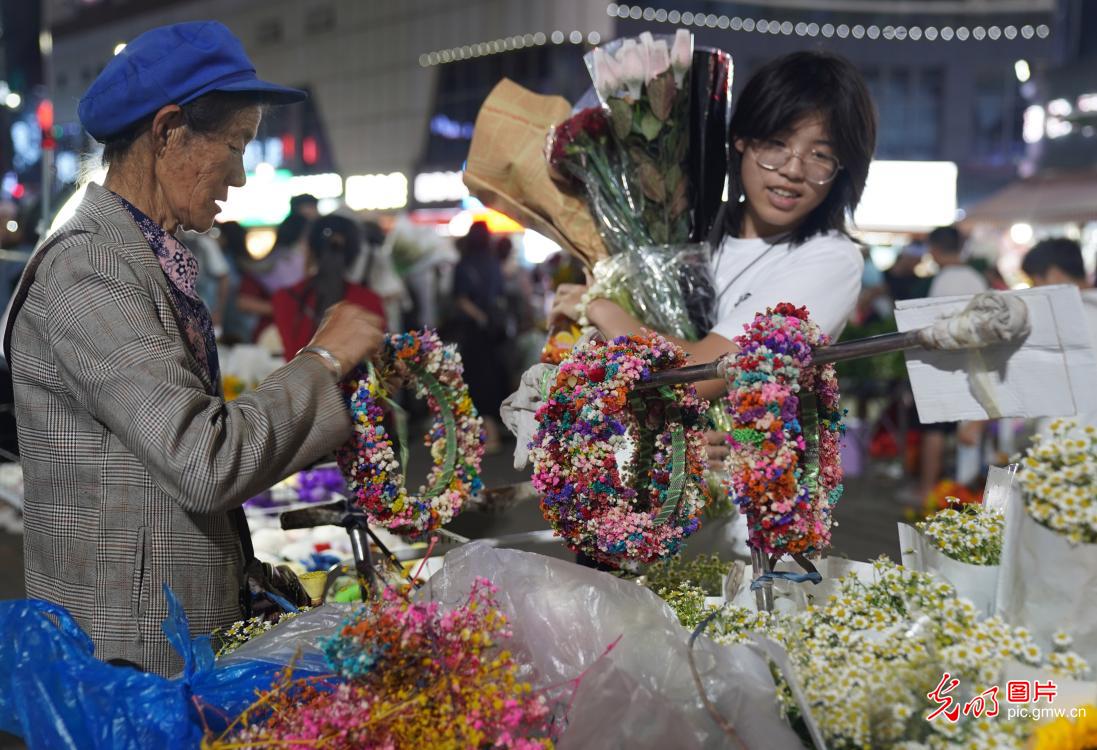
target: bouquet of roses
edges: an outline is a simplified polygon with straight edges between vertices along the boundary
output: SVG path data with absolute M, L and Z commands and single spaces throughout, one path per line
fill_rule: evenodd
M 715 301 L 707 247 L 690 243 L 708 234 L 723 185 L 723 169 L 716 189 L 712 160 L 727 162 L 726 135 L 714 142 L 712 122 L 725 134 L 731 60 L 722 52 L 694 52 L 692 34 L 680 29 L 674 37 L 656 37 L 646 31 L 637 38 L 619 39 L 594 50 L 585 58 L 601 105 L 580 110 L 551 131 L 546 156 L 553 174 L 566 189 L 582 194 L 609 254 L 594 265 L 595 295 L 612 299 L 658 331 L 689 339 L 700 338 L 711 325 Z M 720 106 L 694 106 L 696 97 Z

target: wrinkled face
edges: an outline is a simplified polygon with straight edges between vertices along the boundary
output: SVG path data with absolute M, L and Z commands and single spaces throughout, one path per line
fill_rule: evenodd
M 256 136 L 261 116 L 260 106 L 249 106 L 238 111 L 222 131 L 210 133 L 195 133 L 184 127 L 173 128 L 156 160 L 156 177 L 168 211 L 182 228 L 203 232 L 210 229 L 221 209 L 217 202 L 226 200 L 229 187 L 242 187 L 246 180 L 242 157 L 246 146 Z
M 742 233 L 744 238 L 776 236 L 793 231 L 825 200 L 834 183 L 834 179 L 822 185 L 809 181 L 805 173 L 805 160 L 837 159 L 834 148 L 822 118 L 816 115 L 800 120 L 789 129 L 760 142 L 737 139 L 734 146 L 742 154 L 741 179 L 747 202 Z M 782 146 L 792 149 L 793 154 L 784 164 L 774 169 L 766 169 L 758 163 L 758 154 L 764 147 L 773 150 Z

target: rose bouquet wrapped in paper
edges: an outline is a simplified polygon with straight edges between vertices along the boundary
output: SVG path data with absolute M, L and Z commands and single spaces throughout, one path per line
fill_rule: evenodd
M 1089 661 L 1097 663 L 1097 430 L 1092 425 L 1083 427 L 1071 420 L 1056 420 L 1047 433 L 1036 436 L 1023 459 L 1018 477 L 1021 485 L 1021 497 L 1014 495 L 1007 506 L 1005 535 L 998 591 L 998 610 L 1007 620 L 1028 626 L 1043 648 L 1053 642 L 1055 631 L 1065 627 L 1073 637 L 1076 650 Z
M 568 190 L 582 194 L 609 255 L 599 258 L 592 268 L 595 296 L 612 299 L 655 330 L 688 339 L 700 338 L 711 326 L 715 300 L 707 246 L 694 241 L 705 237 L 714 219 L 712 158 L 726 165 L 727 87 L 730 81 L 730 59 L 723 53 L 700 53 L 696 63 L 691 33 L 680 29 L 673 38 L 643 33 L 637 38 L 618 39 L 594 50 L 585 57 L 600 105 L 580 110 L 551 131 L 546 156 L 553 175 Z M 707 96 L 706 106 L 692 106 L 694 96 Z M 692 77 L 696 68 L 701 83 L 694 87 Z M 715 139 L 711 135 L 717 129 L 726 135 Z

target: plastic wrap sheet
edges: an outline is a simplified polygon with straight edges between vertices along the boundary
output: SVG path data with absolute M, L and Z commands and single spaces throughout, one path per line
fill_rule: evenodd
M 320 638 L 334 635 L 341 627 L 348 614 L 361 604 L 328 603 L 300 614 L 279 624 L 266 633 L 246 643 L 218 661 L 218 666 L 227 668 L 242 664 L 267 663 L 280 667 L 293 663 L 295 671 L 299 670 L 320 673 L 330 673 L 331 669 L 317 643 Z
M 601 260 L 593 267 L 593 275 L 604 296 L 616 302 L 654 330 L 689 340 L 697 340 L 709 331 L 714 323 L 716 297 L 708 245 L 701 243 L 674 246 L 650 245 L 638 246 Z
M 687 633 L 667 606 L 649 589 L 604 573 L 540 555 L 474 543 L 448 553 L 442 570 L 434 575 L 420 594 L 450 605 L 463 601 L 476 577 L 487 577 L 499 588 L 498 599 L 515 633 L 509 647 L 528 667 L 527 677 L 539 688 L 557 687 L 582 675 L 559 748 L 720 748 L 735 746 L 704 710 L 687 663 Z M 765 659 L 746 646 L 722 647 L 703 637 L 695 643 L 694 655 L 708 696 L 737 731 L 744 747 L 771 750 L 801 748 L 801 743 L 778 714 L 774 684 Z
M 1097 544 L 1073 544 L 1064 536 L 1037 523 L 1028 514 L 1019 495 L 1015 494 L 1009 499 L 1006 510 L 1006 522 L 997 595 L 998 613 L 1008 622 L 1028 628 L 1039 646 L 1046 651 L 1050 650 L 1055 631 L 1064 630 L 1073 637 L 1073 649 L 1093 666 L 1097 664 Z

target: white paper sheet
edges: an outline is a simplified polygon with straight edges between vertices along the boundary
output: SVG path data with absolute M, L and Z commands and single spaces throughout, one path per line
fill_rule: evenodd
M 1097 355 L 1092 348 L 1079 292 L 1075 286 L 1058 285 L 1005 293 L 1020 297 L 1027 304 L 1032 332 L 1021 344 L 997 345 L 979 350 L 998 409 L 1003 417 L 1071 416 L 1089 408 L 1097 409 Z M 920 421 L 926 423 L 988 419 L 988 413 L 972 393 L 970 372 L 974 365 L 972 353 L 965 351 L 928 351 L 919 349 L 907 352 L 906 359 Z M 900 332 L 928 326 L 940 317 L 962 311 L 971 298 L 966 296 L 903 300 L 896 304 L 896 318 Z
M 1037 644 L 1046 652 L 1051 649 L 1054 635 L 1060 629 L 1073 637 L 1072 649 L 1086 659 L 1092 667 L 1097 664 L 1097 544 L 1072 545 L 1065 537 L 1037 523 L 1026 512 L 1022 499 L 1016 493 L 1007 503 L 1006 522 L 997 595 L 997 611 L 1007 622 L 1029 628 Z

